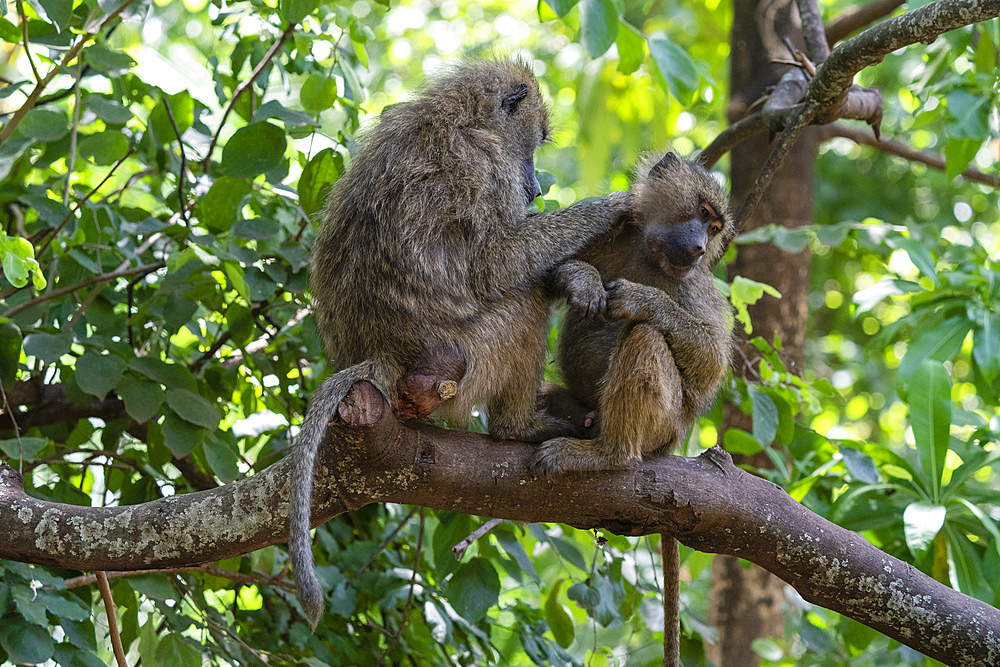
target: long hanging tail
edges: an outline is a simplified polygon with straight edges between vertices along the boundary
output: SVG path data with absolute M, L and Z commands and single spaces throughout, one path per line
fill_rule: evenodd
M 323 593 L 314 569 L 314 560 L 310 535 L 312 495 L 317 454 L 329 421 L 334 415 L 340 402 L 347 394 L 354 383 L 362 379 L 371 381 L 385 395 L 385 389 L 377 365 L 371 361 L 365 361 L 346 368 L 327 378 L 316 391 L 296 440 L 290 494 L 289 527 L 289 544 L 298 598 L 314 631 L 323 613 Z

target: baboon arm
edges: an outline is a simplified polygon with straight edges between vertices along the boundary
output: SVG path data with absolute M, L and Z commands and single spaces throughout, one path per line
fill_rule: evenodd
M 676 300 L 658 288 L 621 279 L 612 282 L 608 288 L 607 316 L 611 319 L 620 319 L 651 324 L 661 332 L 669 345 L 678 369 L 687 381 L 699 386 L 701 378 L 710 383 L 716 382 L 716 371 L 721 374 L 728 364 L 729 333 L 716 322 L 697 317 L 679 305 Z
M 489 239 L 473 263 L 470 276 L 474 289 L 483 296 L 494 296 L 499 292 L 523 289 L 524 285 L 535 284 L 548 277 L 552 269 L 584 248 L 590 241 L 621 224 L 628 215 L 631 197 L 628 193 L 616 192 L 602 199 L 578 203 L 564 209 L 530 215 L 519 223 Z

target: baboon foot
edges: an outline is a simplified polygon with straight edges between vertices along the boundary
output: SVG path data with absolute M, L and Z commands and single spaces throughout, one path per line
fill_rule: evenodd
M 348 393 L 338 406 L 338 413 L 341 419 L 350 426 L 373 426 L 382 418 L 385 408 L 385 403 L 381 394 L 374 385 L 365 380 L 360 380 L 353 385 Z
M 525 427 L 515 429 L 491 428 L 490 433 L 491 437 L 500 440 L 513 440 L 532 443 L 538 443 L 562 436 L 578 436 L 582 435 L 579 428 L 567 420 L 547 414 L 536 414 Z

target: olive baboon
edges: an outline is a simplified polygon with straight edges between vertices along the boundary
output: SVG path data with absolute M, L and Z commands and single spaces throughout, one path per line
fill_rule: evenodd
M 669 153 L 653 166 L 643 165 L 635 189 L 633 224 L 598 240 L 578 256 L 557 269 L 554 277 L 563 287 L 583 294 L 599 290 L 602 279 L 609 280 L 605 315 L 612 323 L 592 319 L 578 307 L 570 309 L 560 334 L 559 362 L 570 396 L 554 392 L 544 400 L 563 412 L 597 410 L 599 434 L 590 441 L 561 436 L 543 443 L 532 456 L 531 468 L 543 477 L 568 471 L 623 468 L 650 454 L 668 453 L 685 437 L 694 419 L 709 408 L 730 362 L 732 310 L 715 285 L 712 271 L 737 232 L 724 190 L 703 167 Z M 680 664 L 678 545 L 672 534 L 661 535 L 664 580 L 665 664 Z
M 358 402 L 368 405 L 376 390 L 392 406 L 401 374 L 444 346 L 464 357 L 456 396 L 441 407 L 448 415 L 466 420 L 473 406 L 484 403 L 491 436 L 538 442 L 576 430 L 565 420 L 536 412 L 535 399 L 544 368 L 549 300 L 545 285 L 551 270 L 597 236 L 610 230 L 628 214 L 629 195 L 620 193 L 555 212 L 527 216 L 527 207 L 541 192 L 534 170 L 533 153 L 549 136 L 547 111 L 531 69 L 521 62 L 484 60 L 464 63 L 425 87 L 413 100 L 387 107 L 333 190 L 312 255 L 312 295 L 316 321 L 331 360 L 342 370 L 325 380 L 315 394 L 298 437 L 291 491 L 290 548 L 300 600 L 314 628 L 322 612 L 322 592 L 315 574 L 309 534 L 314 464 L 325 427 L 349 391 L 364 394 Z M 349 406 L 340 412 L 353 425 L 375 422 L 371 411 Z
M 598 433 L 592 441 L 561 436 L 541 444 L 530 461 L 535 473 L 553 475 L 566 471 L 622 468 L 654 453 L 668 453 L 685 437 L 694 419 L 710 407 L 730 362 L 732 310 L 714 283 L 712 272 L 737 231 L 723 189 L 702 166 L 669 153 L 655 164 L 643 166 L 634 190 L 634 218 L 629 225 L 595 241 L 574 259 L 557 268 L 557 280 L 566 288 L 581 292 L 593 291 L 608 281 L 607 285 L 606 321 L 594 320 L 570 310 L 559 337 L 559 363 L 570 394 L 588 409 L 598 411 Z

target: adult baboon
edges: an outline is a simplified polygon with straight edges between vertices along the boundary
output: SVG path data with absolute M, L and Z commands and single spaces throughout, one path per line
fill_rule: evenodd
M 558 211 L 527 216 L 527 207 L 541 192 L 534 172 L 533 153 L 549 136 L 547 111 L 528 65 L 513 60 L 481 60 L 463 63 L 430 83 L 413 100 L 387 107 L 333 190 L 313 252 L 312 289 L 315 318 L 331 360 L 342 369 L 325 381 L 316 392 L 296 443 L 290 516 L 290 547 L 300 599 L 314 628 L 322 612 L 322 593 L 314 572 L 309 532 L 313 476 L 317 451 L 329 419 L 356 382 L 370 397 L 375 389 L 392 405 L 402 370 L 443 348 L 455 350 L 466 366 L 455 396 L 441 407 L 450 416 L 465 420 L 474 405 L 484 404 L 491 436 L 538 442 L 575 431 L 567 421 L 536 412 L 534 400 L 544 368 L 549 297 L 544 287 L 551 270 L 596 236 L 610 230 L 627 213 L 629 197 L 623 193 Z M 351 408 L 343 410 L 353 424 L 369 423 L 370 412 Z

